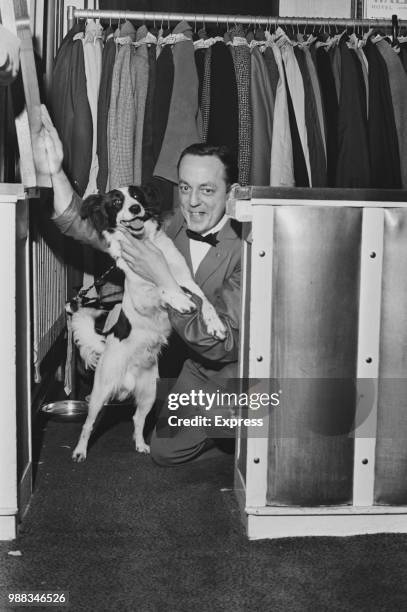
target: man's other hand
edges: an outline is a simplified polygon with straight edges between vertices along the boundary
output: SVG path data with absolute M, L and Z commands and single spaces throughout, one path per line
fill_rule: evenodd
M 7 85 L 14 80 L 18 73 L 20 65 L 20 40 L 6 28 L 0 24 L 0 85 Z
M 63 148 L 57 132 L 52 122 L 48 112 L 45 106 L 41 104 L 41 107 L 35 108 L 32 113 L 31 130 L 32 144 L 34 161 L 38 173 L 56 175 L 62 170 L 63 152 Z

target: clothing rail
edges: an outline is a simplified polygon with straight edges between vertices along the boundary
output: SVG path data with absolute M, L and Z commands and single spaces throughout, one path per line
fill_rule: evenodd
M 380 28 L 395 26 L 395 15 L 392 20 L 368 19 L 338 19 L 320 18 L 263 16 L 207 14 L 197 13 L 173 13 L 142 11 L 122 11 L 77 9 L 73 6 L 68 6 L 68 27 L 71 28 L 77 18 L 94 18 L 112 20 L 124 20 L 171 22 L 185 20 L 194 23 L 213 23 L 269 25 L 293 25 L 313 26 L 360 27 L 372 26 Z M 398 21 L 396 25 L 407 25 L 407 21 Z

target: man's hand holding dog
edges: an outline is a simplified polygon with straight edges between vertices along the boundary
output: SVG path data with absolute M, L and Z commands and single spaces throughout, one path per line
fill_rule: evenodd
M 133 272 L 152 282 L 158 287 L 170 291 L 174 290 L 178 291 L 179 287 L 170 270 L 167 262 L 162 252 L 148 239 L 140 240 L 132 236 L 129 230 L 120 227 L 120 231 L 123 237 L 120 241 L 122 248 L 122 256 L 125 261 Z

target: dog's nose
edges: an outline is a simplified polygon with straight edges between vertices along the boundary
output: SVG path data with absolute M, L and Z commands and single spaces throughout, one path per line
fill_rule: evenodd
M 129 210 L 133 215 L 137 215 L 140 214 L 141 210 L 141 206 L 138 204 L 134 204 L 130 206 Z

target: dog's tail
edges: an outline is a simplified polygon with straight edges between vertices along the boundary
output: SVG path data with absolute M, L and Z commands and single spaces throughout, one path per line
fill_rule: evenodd
M 95 321 L 105 312 L 100 310 L 91 308 L 80 308 L 72 316 L 72 324 L 73 338 L 75 343 L 78 347 L 86 368 L 95 369 L 100 356 L 103 352 L 105 347 L 105 338 L 96 332 L 95 327 Z

